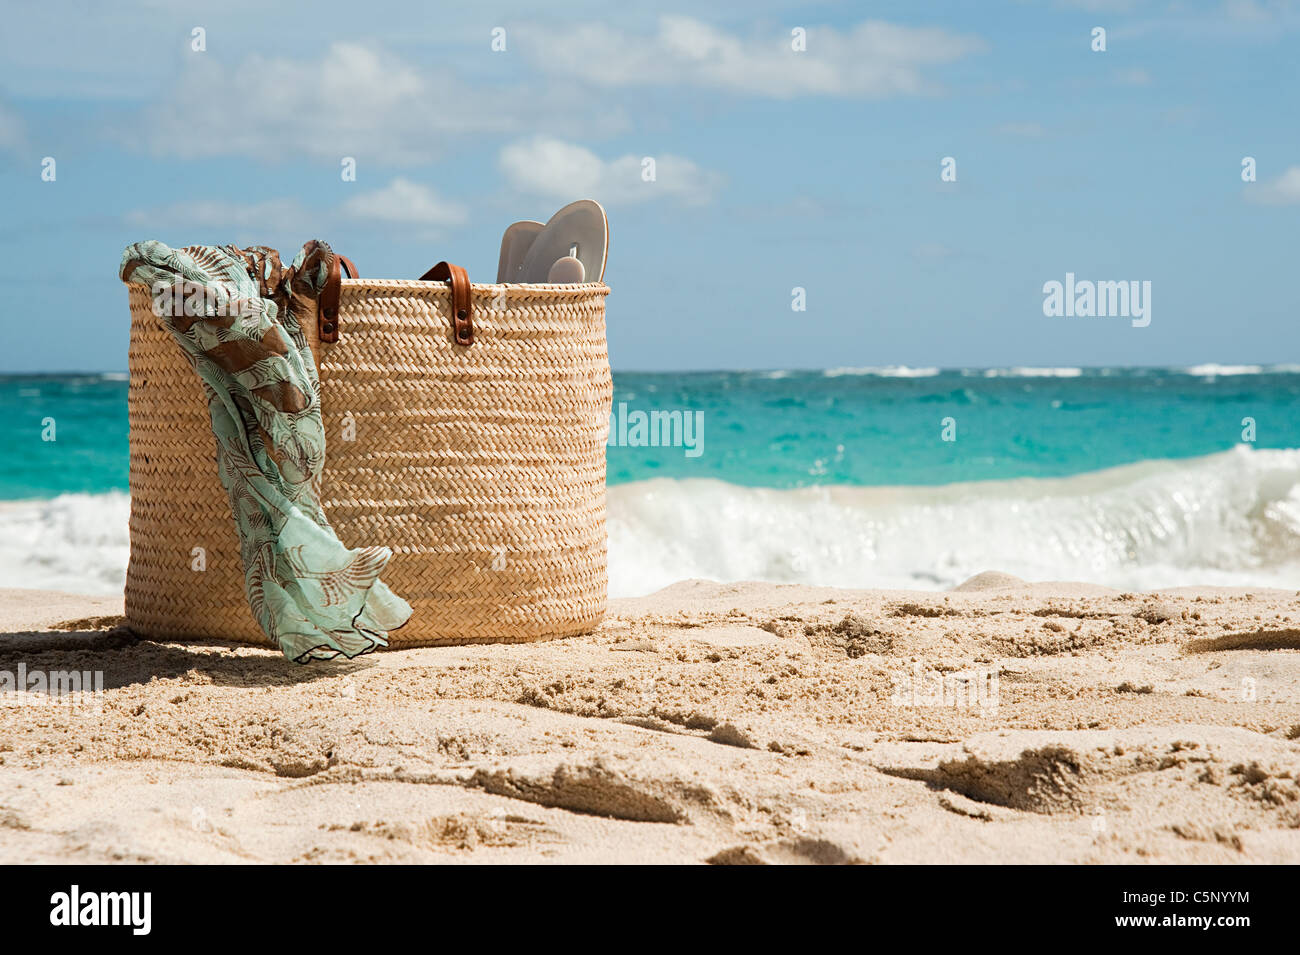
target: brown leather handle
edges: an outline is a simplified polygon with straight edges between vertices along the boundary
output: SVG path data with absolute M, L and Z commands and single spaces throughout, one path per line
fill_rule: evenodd
M 329 274 L 318 300 L 318 338 L 320 342 L 333 343 L 339 341 L 339 308 L 341 292 L 341 269 L 346 268 L 349 278 L 359 278 L 359 273 L 351 259 L 338 253 L 333 253 Z
M 436 264 L 421 277 L 420 281 L 445 281 L 450 288 L 455 341 L 461 345 L 468 346 L 473 344 L 473 331 L 470 281 L 466 270 L 462 267 L 443 261 Z
M 454 338 L 458 344 L 468 346 L 473 344 L 471 289 L 467 271 L 462 267 L 444 261 L 438 263 L 421 277 L 421 281 L 444 281 L 450 288 Z M 324 343 L 334 343 L 339 340 L 340 332 L 339 312 L 342 273 L 345 269 L 349 278 L 359 278 L 359 272 L 349 257 L 334 253 L 331 261 L 329 274 L 318 300 L 318 340 Z

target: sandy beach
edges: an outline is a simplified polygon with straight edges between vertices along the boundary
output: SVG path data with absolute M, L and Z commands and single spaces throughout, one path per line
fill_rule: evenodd
M 589 636 L 532 645 L 488 645 L 391 651 L 347 663 L 295 667 L 272 650 L 221 643 L 155 643 L 115 630 L 120 601 L 33 591 L 0 591 L 0 671 L 103 670 L 103 696 L 75 704 L 11 697 L 0 727 L 0 860 L 7 862 L 241 862 L 988 863 L 1279 863 L 1300 861 L 1300 594 L 1292 591 L 1186 589 L 1133 595 L 1085 585 L 1035 584 L 988 573 L 947 594 L 685 581 L 648 597 L 613 601 L 603 627 Z

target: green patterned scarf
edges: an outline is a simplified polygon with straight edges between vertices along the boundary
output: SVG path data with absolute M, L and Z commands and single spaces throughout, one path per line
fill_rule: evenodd
M 299 662 L 343 655 L 350 658 L 387 644 L 387 632 L 406 624 L 413 610 L 378 579 L 393 554 L 387 547 L 346 548 L 337 538 L 318 503 L 325 448 L 317 371 L 301 323 L 315 320 L 316 305 L 334 255 L 325 242 L 309 242 L 286 271 L 275 249 L 195 246 L 175 250 L 153 240 L 130 245 L 124 252 L 120 272 L 122 281 L 150 286 L 155 316 L 181 347 L 201 379 L 208 401 L 220 478 L 227 491 L 239 534 L 248 602 L 261 628 L 289 659 Z M 267 439 L 279 462 L 277 466 L 266 446 Z

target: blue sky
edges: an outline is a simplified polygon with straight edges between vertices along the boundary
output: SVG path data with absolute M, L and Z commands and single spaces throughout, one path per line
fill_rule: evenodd
M 255 3 L 187 4 L 125 0 L 112 4 L 11 2 L 0 44 L 0 372 L 125 369 L 129 315 L 115 266 L 128 242 L 272 244 L 289 258 L 304 241 L 319 236 L 354 258 L 366 275 L 413 278 L 443 257 L 465 265 L 476 280 L 494 279 L 501 230 L 516 218 L 544 219 L 573 198 L 602 200 L 611 220 L 608 315 L 611 358 L 616 369 L 799 368 L 850 366 L 1173 365 L 1300 362 L 1296 254 L 1300 213 L 1300 4 L 1278 0 L 881 3 L 618 5 L 580 0 L 558 4 Z M 1069 272 L 1086 279 L 1151 281 L 1152 323 L 1143 329 L 1119 319 L 1045 317 L 1042 285 Z M 940 182 L 942 158 L 956 159 L 957 182 Z M 341 159 L 356 158 L 357 181 L 341 181 Z M 641 158 L 656 158 L 657 180 L 641 181 Z M 793 287 L 806 288 L 807 311 L 791 311 Z M 1258 182 L 1242 182 L 1241 162 L 1256 159 Z M 1106 29 L 1106 52 L 1092 51 L 1093 27 Z M 43 158 L 56 159 L 56 181 L 41 181 Z M 793 29 L 806 30 L 806 51 L 790 49 Z M 193 29 L 205 30 L 206 51 L 191 50 Z M 496 27 L 505 28 L 505 52 L 491 50 Z

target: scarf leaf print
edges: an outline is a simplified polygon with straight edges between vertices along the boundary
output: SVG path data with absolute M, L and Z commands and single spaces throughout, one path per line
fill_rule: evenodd
M 381 545 L 348 550 L 338 539 L 318 503 L 325 448 L 318 374 L 301 323 L 315 320 L 317 300 L 327 278 L 334 253 L 321 241 L 308 242 L 286 270 L 274 249 L 194 246 L 174 250 L 152 239 L 125 248 L 119 276 L 125 281 L 150 287 L 155 317 L 181 348 L 201 380 L 207 398 L 219 472 L 237 525 L 248 603 L 263 632 L 290 659 L 299 663 L 341 655 L 350 658 L 387 644 L 387 633 L 407 623 L 412 608 L 378 579 L 393 553 Z

